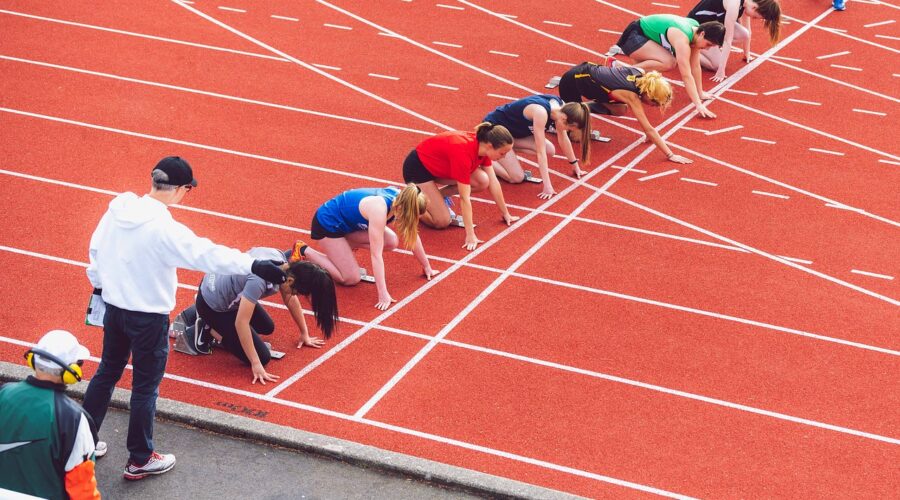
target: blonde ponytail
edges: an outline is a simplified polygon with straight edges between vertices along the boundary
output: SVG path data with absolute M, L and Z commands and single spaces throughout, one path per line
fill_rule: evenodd
M 634 80 L 641 95 L 645 95 L 652 101 L 660 107 L 663 111 L 669 107 L 673 99 L 673 90 L 670 82 L 657 71 L 650 71 Z
M 395 219 L 395 225 L 400 242 L 403 247 L 407 249 L 413 249 L 417 238 L 419 217 L 425 213 L 427 205 L 427 198 L 414 183 L 409 183 L 397 196 L 394 200 L 392 206 L 392 212 Z

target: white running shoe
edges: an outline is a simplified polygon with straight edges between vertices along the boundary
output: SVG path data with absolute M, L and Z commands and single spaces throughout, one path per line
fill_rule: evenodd
M 140 465 L 134 464 L 129 460 L 124 470 L 124 479 L 129 480 L 139 480 L 151 475 L 157 475 L 165 473 L 171 470 L 174 466 L 176 462 L 175 456 L 171 454 L 161 454 L 153 452 L 148 460 L 146 464 Z
M 94 456 L 98 459 L 106 455 L 108 451 L 108 446 L 106 442 L 102 441 L 98 441 L 95 447 L 95 451 Z

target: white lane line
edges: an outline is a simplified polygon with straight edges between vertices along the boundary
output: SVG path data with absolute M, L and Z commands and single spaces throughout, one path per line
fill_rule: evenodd
M 895 23 L 895 20 L 891 19 L 892 20 L 887 20 L 863 25 L 864 28 L 871 28 L 873 27 L 886 25 L 890 24 Z
M 799 86 L 791 86 L 783 88 L 766 92 L 763 92 L 763 95 L 769 96 L 772 95 L 797 89 L 799 89 Z
M 639 178 L 638 177 L 638 181 L 645 181 L 650 180 L 677 173 L 680 170 L 672 169 L 667 171 L 647 176 Z
M 546 62 L 552 64 L 562 65 L 567 67 L 571 67 L 575 66 L 575 64 L 567 62 L 547 59 Z
M 348 26 L 332 24 L 328 23 L 323 23 L 323 26 L 336 29 L 347 30 L 352 30 L 353 28 Z
M 825 206 L 831 208 L 846 210 L 851 211 L 855 211 L 855 209 L 849 206 L 839 203 L 825 203 Z
M 177 5 L 249 42 L 254 44 L 295 64 L 323 76 L 327 79 L 379 102 L 431 124 L 449 130 L 453 128 L 397 103 L 317 68 L 261 41 L 195 8 L 182 3 L 177 0 L 171 0 Z
M 675 5 L 662 3 L 656 2 L 651 2 L 652 5 L 669 8 L 676 9 L 680 9 L 680 5 Z
M 98 125 L 62 118 L 7 108 L 0 107 L 0 112 L 4 112 L 62 123 L 134 137 L 191 147 L 228 154 L 301 168 L 314 170 L 369 181 L 373 181 L 384 185 L 384 179 L 303 163 L 250 153 L 198 143 L 176 139 Z
M 398 77 L 388 75 L 384 75 L 375 73 L 368 73 L 368 76 L 384 79 L 395 80 L 395 81 L 401 79 Z
M 622 116 L 612 116 L 612 118 L 615 118 L 620 120 L 629 121 L 638 121 L 638 119 L 637 118 L 624 115 L 620 115 Z
M 820 60 L 824 59 L 836 57 L 846 55 L 852 53 L 849 51 L 840 51 L 842 52 L 831 53 L 833 54 L 828 54 L 816 57 Z
M 341 69 L 342 68 L 327 65 L 317 64 L 311 64 L 314 66 L 321 69 L 331 70 L 336 71 L 340 71 Z
M 300 18 L 286 17 L 288 16 L 274 15 L 274 14 L 269 17 L 276 19 L 295 22 L 299 22 Z
M 517 19 L 518 17 L 517 15 L 509 14 L 497 13 L 497 15 L 505 18 L 512 19 Z
M 93 25 L 22 13 L 0 9 L 0 13 L 66 25 L 135 37 L 176 44 L 241 55 L 284 62 L 289 62 L 289 60 L 281 57 L 272 56 L 268 54 L 262 54 L 209 45 L 191 42 L 127 31 Z
M 794 58 L 790 57 L 773 55 L 771 58 L 790 62 L 802 62 L 802 59 Z
M 631 172 L 645 174 L 647 173 L 647 171 L 635 168 L 632 168 L 628 171 Z M 624 170 L 627 168 L 626 167 L 615 165 L 613 165 L 609 168 L 620 170 Z
M 860 72 L 864 70 L 861 68 L 842 65 L 834 64 L 830 64 L 831 67 L 839 69 L 842 69 Z
M 900 37 L 891 36 L 887 35 L 877 34 L 873 36 L 877 37 L 876 38 L 888 39 L 894 41 L 900 41 Z
M 817 102 L 798 99 L 791 98 L 787 98 L 788 101 L 802 104 L 818 106 L 821 106 L 821 103 Z
M 784 256 L 779 256 L 780 258 L 793 262 L 806 265 L 810 265 L 814 262 L 812 261 L 803 259 L 795 258 Z
M 621 293 L 552 279 L 513 272 L 509 276 L 597 295 L 600 295 L 681 312 L 703 316 L 798 336 L 810 339 L 876 352 L 893 356 L 900 356 L 900 351 L 818 334 L 749 319 Z M 512 357 L 531 363 L 542 364 L 541 360 L 454 341 L 440 340 L 441 343 L 474 350 L 505 357 Z M 0 250 L 86 268 L 89 264 L 44 254 L 0 245 Z M 740 248 L 726 245 L 645 230 L 638 230 L 638 232 L 706 245 L 737 252 L 750 253 Z M 383 325 L 375 325 L 378 330 L 429 340 L 435 337 Z M 341 317 L 339 321 L 365 327 L 370 322 Z M 502 275 L 503 270 L 471 264 L 465 265 Z M 597 221 L 583 221 L 615 228 L 638 229 Z M 197 286 L 179 283 L 179 288 L 197 291 Z M 266 302 L 276 308 L 287 309 L 282 303 Z M 90 191 L 103 191 L 98 189 L 84 187 Z M 26 174 L 15 174 L 25 177 L 31 177 Z M 179 205 L 172 205 L 177 208 L 186 208 Z M 119 193 L 109 192 L 113 197 Z M 62 184 L 69 184 L 62 181 L 55 181 Z
M 496 94 L 490 93 L 487 94 L 487 96 L 506 100 L 515 101 L 519 99 L 515 97 L 514 97 Z
M 516 58 L 520 56 L 517 54 L 504 52 L 492 50 L 489 50 L 489 53 L 497 55 L 500 55 L 510 57 L 514 57 Z
M 196 89 L 137 79 L 71 67 L 0 55 L 0 60 L 8 60 L 96 76 L 167 89 L 213 97 L 245 103 L 296 112 L 344 121 L 409 132 L 424 135 L 432 135 L 432 132 L 414 129 L 328 113 L 250 99 Z M 319 67 L 335 70 L 340 70 L 340 68 L 321 65 L 313 65 Z
M 719 185 L 718 184 L 713 182 L 706 181 L 689 178 L 683 177 L 680 180 L 692 183 L 715 187 Z
M 229 7 L 223 6 L 218 6 L 218 9 L 231 12 L 242 13 L 246 13 L 247 11 L 243 9 Z
M 888 280 L 893 280 L 894 278 L 893 276 L 875 273 L 855 269 L 851 269 L 851 273 L 853 273 L 867 276 L 872 277 Z
M 743 128 L 743 125 L 737 125 L 735 126 L 729 127 L 712 131 L 708 131 L 705 135 L 715 135 L 717 134 L 724 133 L 736 130 Z
M 767 140 L 763 139 L 755 138 L 747 136 L 741 136 L 741 139 L 744 140 L 754 142 L 756 142 L 773 145 L 771 144 L 776 144 L 776 141 Z
M 894 73 L 891 75 L 894 77 L 900 78 L 900 74 Z
M 603 194 L 608 197 L 670 221 L 674 223 L 694 230 L 700 233 L 731 245 L 739 247 L 766 258 L 847 288 L 896 306 L 900 306 L 900 300 L 895 299 L 826 274 L 780 258 L 775 255 L 739 242 L 696 225 L 609 192 Z
M 462 45 L 452 43 L 437 41 L 433 41 L 432 43 L 436 45 L 444 46 L 454 48 L 461 48 L 464 46 Z
M 541 21 L 545 24 L 553 25 L 557 26 L 566 27 L 572 27 L 573 25 L 571 24 L 553 21 L 545 20 Z
M 579 477 L 612 484 L 664 497 L 685 500 L 693 499 L 693 497 L 657 488 L 567 466 L 443 436 L 346 414 L 310 405 L 256 393 L 170 373 L 164 373 L 164 378 L 209 390 L 213 390 L 245 397 L 278 405 L 368 426 L 399 434 L 420 438 L 429 441 L 497 457 Z M 37 345 L 11 338 L 0 337 L 0 341 L 31 348 Z M 88 359 L 99 364 L 99 358 L 93 356 Z M 133 370 L 133 365 L 127 364 L 127 370 Z M 827 426 L 831 424 L 820 424 Z
M 450 5 L 442 4 L 436 4 L 436 7 L 444 8 L 454 10 L 464 10 L 464 8 L 459 6 Z
M 779 65 L 790 68 L 794 70 L 826 80 L 839 85 L 848 87 L 858 91 L 867 93 L 874 96 L 895 102 L 900 103 L 900 99 L 886 94 L 852 84 L 842 80 L 835 79 L 821 73 L 811 71 L 776 60 L 772 60 L 773 63 Z
M 694 132 L 703 133 L 704 135 L 708 133 L 708 131 L 704 129 L 696 128 L 694 127 L 685 126 L 681 127 L 682 130 L 686 130 Z
M 720 95 L 718 100 L 760 115 L 824 137 L 850 145 L 854 147 L 874 153 L 883 157 L 900 160 L 898 156 L 842 137 L 793 121 L 787 119 L 781 116 L 772 114 L 743 104 Z
M 891 164 L 892 165 L 896 165 L 900 166 L 900 162 L 890 160 L 882 159 L 877 160 L 881 163 Z
M 783 199 L 789 199 L 790 197 L 786 195 L 779 194 L 756 190 L 754 190 L 750 191 L 754 194 L 770 197 L 778 198 Z
M 759 94 L 756 92 L 739 90 L 731 88 L 725 90 L 726 92 L 730 92 L 740 94 L 753 96 L 757 96 Z
M 841 152 L 823 149 L 810 147 L 808 150 L 821 153 L 839 156 L 845 156 L 845 153 Z
M 888 113 L 873 111 L 856 108 L 853 108 L 852 111 L 860 113 L 869 114 L 879 116 L 886 116 L 887 114 Z
M 450 86 L 433 83 L 427 83 L 426 85 L 430 87 L 440 88 L 443 89 L 455 91 L 459 90 L 459 88 L 457 87 Z
M 383 36 L 393 38 L 401 38 L 401 36 L 394 33 L 380 32 L 376 34 L 380 35 L 378 36 Z
M 612 30 L 600 28 L 600 29 L 596 30 L 599 32 L 611 34 L 616 35 L 621 35 L 622 31 L 620 30 Z

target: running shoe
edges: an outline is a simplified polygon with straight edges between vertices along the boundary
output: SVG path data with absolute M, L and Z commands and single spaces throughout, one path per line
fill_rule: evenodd
M 199 354 L 211 354 L 212 342 L 213 338 L 211 332 L 211 327 L 198 315 L 196 322 L 195 322 L 193 334 L 194 348 Z
M 289 261 L 290 263 L 301 261 L 305 259 L 302 252 L 303 247 L 307 246 L 305 242 L 301 240 L 297 240 L 294 244 L 290 254 Z
M 108 451 L 108 446 L 106 442 L 102 441 L 98 441 L 95 447 L 94 457 L 98 459 L 106 455 Z
M 139 480 L 151 475 L 157 475 L 165 473 L 171 470 L 174 466 L 176 462 L 175 456 L 171 454 L 161 454 L 153 452 L 147 462 L 142 465 L 134 464 L 130 459 L 124 470 L 124 478 L 127 480 Z
M 612 45 L 608 50 L 606 54 L 607 57 L 615 58 L 616 55 L 624 55 L 624 51 L 617 45 Z

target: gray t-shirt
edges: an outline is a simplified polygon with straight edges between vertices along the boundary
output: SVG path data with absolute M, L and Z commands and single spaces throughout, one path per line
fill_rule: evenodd
M 238 309 L 241 296 L 255 304 L 261 299 L 274 294 L 278 291 L 278 287 L 253 274 L 245 275 L 217 275 L 212 272 L 204 276 L 200 286 L 202 296 L 205 302 L 215 311 L 219 312 L 234 311 Z M 251 248 L 247 253 L 256 259 L 265 259 L 286 262 L 284 254 L 277 249 L 262 247 Z

